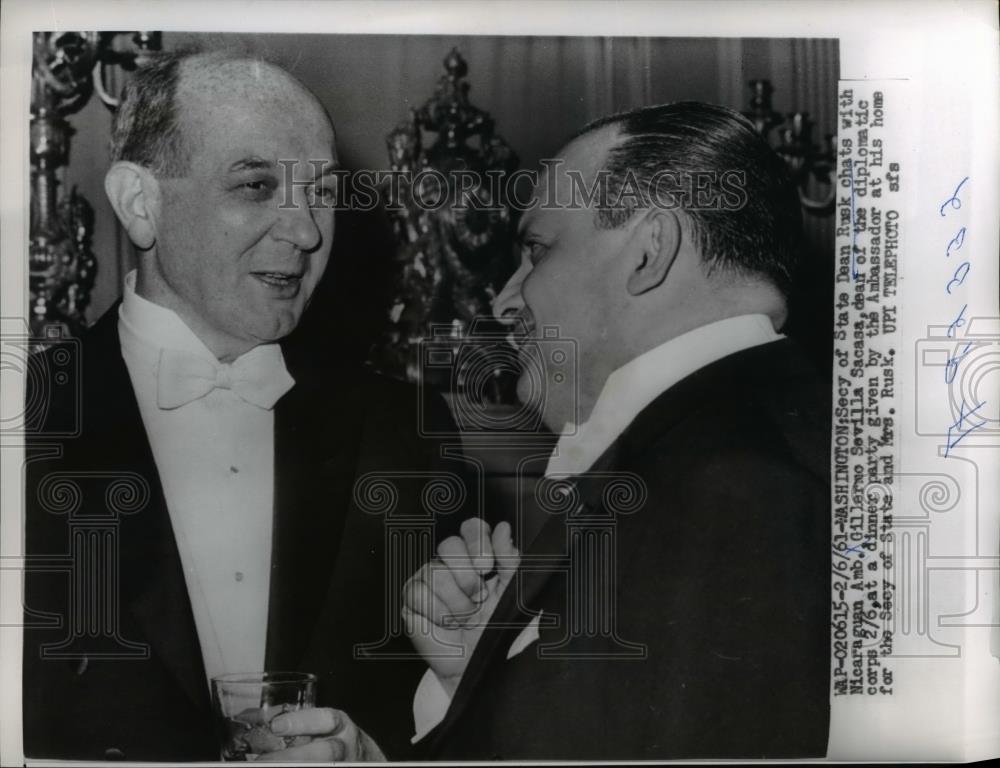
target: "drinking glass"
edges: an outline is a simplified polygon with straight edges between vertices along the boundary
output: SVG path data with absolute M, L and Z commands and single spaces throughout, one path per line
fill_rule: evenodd
M 309 742 L 308 736 L 281 736 L 270 731 L 270 721 L 279 714 L 315 706 L 316 676 L 310 673 L 292 672 L 259 672 L 246 674 L 227 674 L 212 678 L 212 698 L 222 744 L 222 759 L 226 761 L 243 761 L 256 759 L 259 755 Z

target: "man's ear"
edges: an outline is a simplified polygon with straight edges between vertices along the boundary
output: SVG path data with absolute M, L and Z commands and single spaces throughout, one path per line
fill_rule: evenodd
M 134 245 L 141 250 L 148 250 L 156 243 L 156 216 L 159 204 L 159 185 L 156 179 L 148 169 L 131 162 L 119 161 L 112 165 L 105 177 L 105 191 L 118 218 Z
M 682 236 L 681 224 L 675 213 L 669 210 L 653 209 L 647 213 L 638 233 L 639 261 L 633 265 L 627 280 L 627 289 L 630 295 L 637 296 L 656 288 L 665 280 L 676 258 L 681 246 Z

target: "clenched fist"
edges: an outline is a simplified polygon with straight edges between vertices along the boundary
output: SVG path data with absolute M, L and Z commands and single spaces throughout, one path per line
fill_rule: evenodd
M 437 550 L 437 557 L 417 571 L 404 587 L 404 605 L 402 613 L 407 633 L 416 648 L 450 694 L 454 693 L 483 631 L 520 562 L 520 555 L 513 543 L 510 525 L 503 521 L 493 531 L 481 518 L 470 518 L 461 525 L 461 535 L 443 540 Z

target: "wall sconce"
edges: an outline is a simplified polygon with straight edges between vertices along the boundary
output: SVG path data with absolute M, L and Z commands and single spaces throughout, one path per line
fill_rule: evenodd
M 59 169 L 67 164 L 70 138 L 73 131 L 65 116 L 82 109 L 95 90 L 104 104 L 113 109 L 120 102 L 109 94 L 105 82 L 107 68 L 114 65 L 130 71 L 141 65 L 149 55 L 160 48 L 160 32 L 133 32 L 131 41 L 134 50 L 119 50 L 114 47 L 116 37 L 127 33 L 86 32 L 36 32 L 33 36 L 33 65 L 30 132 L 31 186 L 29 259 L 30 325 L 33 332 L 41 337 L 44 326 L 50 323 L 63 323 L 74 335 L 84 328 L 84 315 L 95 276 L 96 261 L 92 252 L 93 208 L 74 188 L 68 195 L 59 194 Z
M 826 134 L 821 148 L 813 143 L 812 132 L 815 125 L 806 112 L 789 113 L 786 118 L 772 108 L 773 85 L 767 80 L 752 80 L 749 84 L 751 92 L 749 109 L 742 113 L 754 123 L 756 129 L 788 164 L 793 179 L 798 187 L 801 204 L 807 210 L 820 215 L 827 215 L 833 212 L 836 190 L 831 175 L 835 168 L 836 135 Z

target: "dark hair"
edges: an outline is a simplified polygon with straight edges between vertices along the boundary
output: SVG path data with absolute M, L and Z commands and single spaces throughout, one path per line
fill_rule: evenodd
M 114 117 L 111 142 L 111 161 L 131 161 L 149 169 L 159 177 L 183 176 L 188 170 L 189 156 L 176 108 L 176 95 L 181 65 L 185 60 L 197 54 L 195 49 L 153 54 L 145 64 L 137 69 L 125 88 L 122 101 Z
M 625 225 L 643 203 L 648 206 L 650 200 L 641 196 L 655 185 L 658 202 L 662 179 L 702 179 L 708 181 L 706 192 L 717 199 L 739 200 L 739 205 L 691 206 L 690 189 L 687 196 L 676 190 L 707 268 L 764 276 L 787 296 L 801 254 L 802 224 L 798 193 L 784 161 L 773 151 L 745 117 L 728 108 L 697 102 L 679 102 L 671 104 L 647 107 L 602 118 L 587 125 L 574 138 L 610 125 L 619 129 L 620 139 L 608 152 L 603 166 L 607 176 L 608 197 L 598 208 L 596 225 L 600 228 L 617 228 Z M 735 196 L 732 188 L 719 186 L 724 174 L 739 181 L 743 194 Z M 635 180 L 640 196 L 621 193 L 629 177 Z M 608 199 L 620 201 L 616 207 L 606 204 Z

